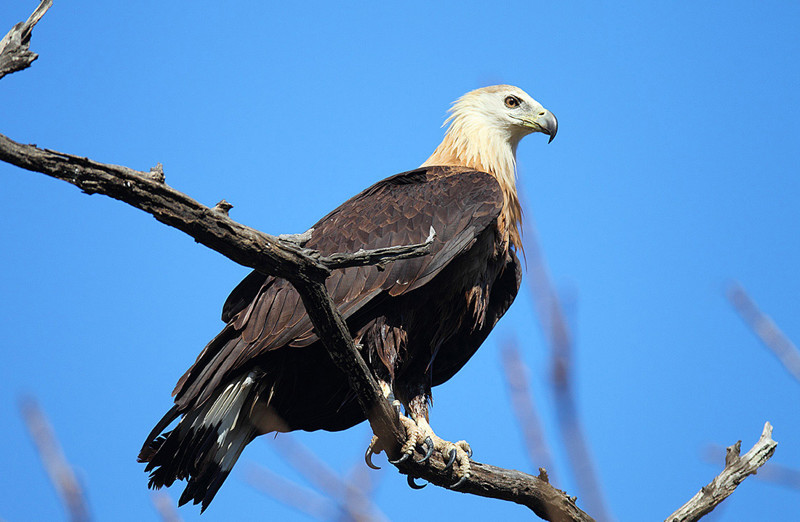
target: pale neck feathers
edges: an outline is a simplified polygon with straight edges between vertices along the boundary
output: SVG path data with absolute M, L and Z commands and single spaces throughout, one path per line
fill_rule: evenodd
M 516 167 L 515 152 L 521 136 L 511 136 L 485 121 L 481 114 L 470 114 L 468 110 L 456 106 L 445 123 L 450 125 L 442 142 L 421 166 L 461 166 L 492 174 L 498 182 L 505 197 L 497 227 L 502 232 L 505 249 L 512 243 L 517 250 L 522 250 L 521 229 L 522 211 L 516 188 Z

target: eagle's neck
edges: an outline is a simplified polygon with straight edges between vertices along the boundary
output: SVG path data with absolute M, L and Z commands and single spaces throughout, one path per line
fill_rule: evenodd
M 457 118 L 453 118 L 452 123 L 442 142 L 421 166 L 462 166 L 488 173 L 496 178 L 503 192 L 504 200 L 498 225 L 506 249 L 511 244 L 518 250 L 522 250 L 521 229 L 522 211 L 516 188 L 516 165 L 515 154 L 517 145 L 522 136 L 509 136 L 499 132 L 493 132 L 487 128 L 471 129 Z

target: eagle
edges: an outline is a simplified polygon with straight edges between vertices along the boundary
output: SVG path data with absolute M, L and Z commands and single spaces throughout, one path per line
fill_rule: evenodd
M 333 270 L 325 285 L 384 395 L 406 411 L 401 417 L 409 441 L 400 449 L 404 460 L 418 448 L 428 458 L 434 450 L 441 451 L 462 481 L 469 475 L 470 446 L 463 440 L 453 444 L 436 436 L 428 422 L 433 387 L 446 382 L 467 363 L 514 300 L 521 281 L 521 267 L 516 252 L 522 250 L 521 227 L 522 212 L 516 188 L 516 149 L 522 137 L 537 131 L 555 138 L 558 126 L 556 117 L 520 88 L 498 84 L 471 91 L 452 103 L 443 140 L 421 167 L 386 178 L 353 197 L 315 223 L 305 246 L 324 255 L 424 242 L 432 227 L 436 231 L 429 255 L 396 261 L 386 267 L 364 266 Z M 187 480 L 179 505 L 192 501 L 205 511 L 248 443 L 261 434 L 299 430 L 345 430 L 367 419 L 343 372 L 336 367 L 317 335 L 298 294 L 287 280 L 253 271 L 228 296 L 222 310 L 223 330 L 206 346 L 173 390 L 174 404 L 148 436 L 138 457 L 146 466 L 150 488 L 170 487 L 176 480 Z M 366 455 L 368 464 L 381 445 L 374 437 Z

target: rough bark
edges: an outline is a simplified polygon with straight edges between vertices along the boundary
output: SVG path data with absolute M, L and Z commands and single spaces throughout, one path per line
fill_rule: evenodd
M 9 74 L 27 68 L 38 58 L 38 54 L 30 51 L 29 46 L 33 28 L 52 5 L 52 0 L 43 0 L 37 8 L 25 22 L 17 23 L 0 42 L 0 79 Z
M 771 437 L 773 427 L 767 422 L 757 443 L 744 456 L 740 456 L 741 441 L 727 448 L 725 467 L 721 473 L 705 486 L 688 502 L 667 518 L 665 522 L 694 522 L 709 513 L 735 490 L 740 483 L 750 475 L 755 474 L 760 467 L 765 464 L 775 451 L 777 444 Z
M 340 254 L 326 258 L 300 247 L 297 240 L 282 240 L 237 223 L 228 217 L 229 204 L 223 201 L 213 209 L 203 205 L 167 185 L 160 165 L 146 173 L 121 166 L 98 163 L 87 158 L 21 144 L 0 134 L 0 160 L 28 170 L 39 172 L 71 183 L 88 194 L 103 194 L 127 203 L 152 215 L 161 222 L 183 231 L 198 241 L 238 263 L 289 280 L 297 289 L 319 336 L 339 368 L 347 374 L 375 434 L 381 438 L 393 458 L 406 436 L 395 411 L 385 399 L 353 341 L 343 320 L 327 292 L 324 283 L 330 269 L 359 264 L 384 264 L 402 256 L 423 255 L 432 238 L 420 245 L 412 245 L 387 252 L 362 252 L 350 255 Z M 575 506 L 574 500 L 544 481 L 521 472 L 473 462 L 470 480 L 459 486 L 459 491 L 518 503 L 528 507 L 544 519 L 556 521 L 589 521 L 593 519 Z M 424 464 L 408 461 L 399 466 L 401 472 L 422 478 L 446 488 L 457 480 L 452 471 L 446 470 L 440 457 Z M 51 0 L 45 0 L 27 22 L 15 26 L 3 42 L 14 40 L 16 33 L 27 50 L 31 28 L 49 6 Z M 8 45 L 0 56 L 0 63 L 12 62 L 16 47 Z M 24 67 L 16 66 L 7 71 L 12 72 Z

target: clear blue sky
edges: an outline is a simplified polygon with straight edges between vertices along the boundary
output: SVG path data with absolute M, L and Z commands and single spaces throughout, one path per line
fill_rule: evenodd
M 230 200 L 233 218 L 270 233 L 300 232 L 354 193 L 389 175 L 418 166 L 439 142 L 447 105 L 466 91 L 492 83 L 518 84 L 558 116 L 561 130 L 551 146 L 538 134 L 521 142 L 518 158 L 522 187 L 556 286 L 570 299 L 570 318 L 577 340 L 577 400 L 610 508 L 618 520 L 661 520 L 689 498 L 721 469 L 701 460 L 706 445 L 754 444 L 765 421 L 773 422 L 779 446 L 773 462 L 800 468 L 800 387 L 739 320 L 722 295 L 727 281 L 738 279 L 790 337 L 800 341 L 800 175 L 800 65 L 800 5 L 796 2 L 374 2 L 369 4 L 321 2 L 57 2 L 34 31 L 32 48 L 41 56 L 31 69 L 0 80 L 0 132 L 15 140 L 144 170 L 162 161 L 169 184 L 206 204 Z M 169 407 L 172 386 L 219 327 L 219 311 L 227 293 L 248 271 L 137 210 L 100 196 L 87 197 L 68 184 L 0 163 L 4 223 L 0 230 L 0 324 L 4 333 L 0 374 L 0 518 L 8 522 L 64 519 L 60 506 L 18 415 L 17 398 L 27 392 L 40 399 L 85 487 L 97 520 L 157 520 L 136 453 L 152 426 Z M 499 345 L 512 334 L 523 340 L 524 355 L 564 489 L 581 497 L 567 474 L 549 386 L 547 351 L 526 290 L 472 361 L 456 378 L 435 390 L 432 425 L 444 438 L 469 440 L 479 461 L 530 471 L 501 375 Z M 525 519 L 525 508 L 436 489 L 411 491 L 400 474 L 385 473 L 374 499 L 390 519 Z M 248 486 L 243 477 L 248 463 L 258 463 L 300 482 L 264 437 L 252 444 L 202 520 L 261 519 L 308 520 Z M 798 493 L 750 477 L 724 505 L 717 521 L 793 519 L 800 505 Z M 297 436 L 342 474 L 359 462 L 369 435 L 364 425 L 342 433 Z M 30 15 L 36 1 L 0 3 L 0 33 Z M 196 507 L 180 510 L 185 520 L 199 520 Z

